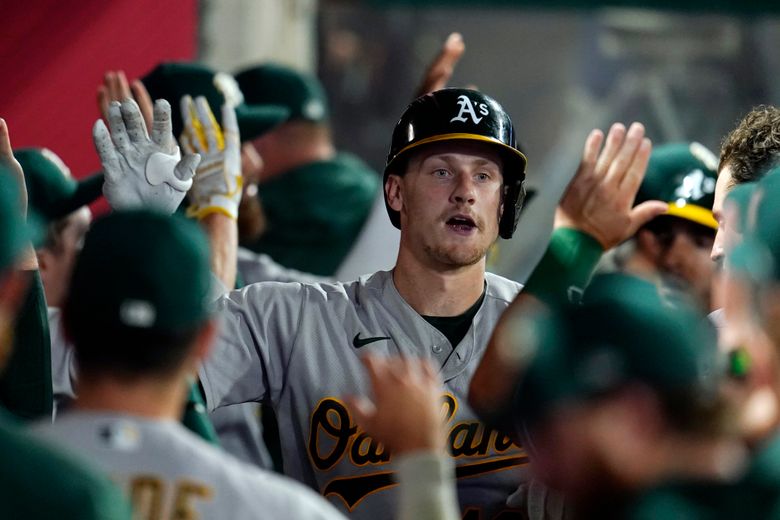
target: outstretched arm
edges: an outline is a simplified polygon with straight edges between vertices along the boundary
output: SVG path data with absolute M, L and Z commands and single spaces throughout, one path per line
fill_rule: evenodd
M 0 117 L 0 161 L 13 175 L 19 188 L 19 206 L 25 218 L 27 214 L 28 197 L 24 177 L 24 173 L 20 164 L 13 155 L 13 150 L 10 141 L 10 136 L 7 124 L 5 120 Z M 38 269 L 37 258 L 31 243 L 24 251 L 17 263 L 17 267 L 21 270 L 28 271 L 34 271 Z
M 447 87 L 458 62 L 465 51 L 465 44 L 462 37 L 459 33 L 455 32 L 450 34 L 443 44 L 440 52 L 433 61 L 429 64 L 421 83 L 417 90 L 415 98 L 434 91 Z
M 605 139 L 601 130 L 593 130 L 586 140 L 581 162 L 557 209 L 554 233 L 545 255 L 530 277 L 525 289 L 509 307 L 499 321 L 470 385 L 469 400 L 474 409 L 487 420 L 506 427 L 506 411 L 517 379 L 529 358 L 532 338 L 524 334 L 523 317 L 543 309 L 543 302 L 576 298 L 584 289 L 601 253 L 633 235 L 640 226 L 666 210 L 666 205 L 658 201 L 649 201 L 633 207 L 633 200 L 644 176 L 652 144 L 644 135 L 644 126 L 635 122 L 627 131 L 622 124 L 615 123 Z
M 241 148 L 239 132 L 234 108 L 226 102 L 222 107 L 222 128 L 217 122 L 205 98 L 201 96 L 194 100 L 189 96 L 184 96 L 181 101 L 184 131 L 181 137 L 181 145 L 186 152 L 201 154 L 202 160 L 197 170 L 189 196 L 188 216 L 198 219 L 209 237 L 211 246 L 211 269 L 228 290 L 235 286 L 236 277 L 238 240 L 237 219 L 243 184 L 241 165 Z

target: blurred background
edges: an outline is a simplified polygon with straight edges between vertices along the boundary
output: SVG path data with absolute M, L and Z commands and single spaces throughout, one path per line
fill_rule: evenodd
M 467 49 L 452 78 L 452 86 L 474 85 L 499 100 L 510 113 L 529 163 L 529 186 L 538 192 L 527 208 L 515 240 L 500 243 L 490 260 L 494 271 L 522 280 L 542 251 L 528 246 L 549 234 L 554 204 L 576 167 L 586 134 L 594 127 L 607 128 L 612 121 L 643 121 L 654 143 L 696 139 L 717 153 L 720 140 L 754 104 L 780 104 L 780 3 L 682 0 L 615 1 L 429 0 L 111 0 L 34 0 L 4 4 L 4 29 L 0 38 L 0 115 L 8 120 L 14 146 L 47 146 L 63 157 L 78 178 L 99 168 L 90 140 L 91 127 L 98 114 L 94 94 L 105 70 L 124 69 L 130 79 L 146 74 L 158 61 L 199 59 L 225 72 L 270 59 L 318 74 L 330 96 L 337 147 L 355 153 L 381 173 L 393 125 L 410 100 L 426 68 L 450 32 L 461 32 Z

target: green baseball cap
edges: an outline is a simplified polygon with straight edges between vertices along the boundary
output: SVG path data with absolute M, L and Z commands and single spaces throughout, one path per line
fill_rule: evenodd
M 206 237 L 195 222 L 176 215 L 168 216 L 145 210 L 114 212 L 95 221 L 85 237 L 85 242 L 72 276 L 70 294 L 64 308 L 68 329 L 83 330 L 99 323 L 106 330 L 121 334 L 125 331 L 144 330 L 167 333 L 182 332 L 203 322 L 209 315 L 208 297 L 209 285 L 209 249 Z
M 0 161 L 0 270 L 7 270 L 18 258 L 20 253 L 31 238 L 32 230 L 23 217 L 19 203 L 20 194 L 18 185 L 14 178 L 14 173 Z
M 640 382 L 661 393 L 684 396 L 691 399 L 712 400 L 717 394 L 718 357 L 714 334 L 705 319 L 690 308 L 681 305 L 671 306 L 661 298 L 654 285 L 641 279 L 622 274 L 609 274 L 594 278 L 581 305 L 568 305 L 536 320 L 534 337 L 538 338 L 537 347 L 517 390 L 515 404 L 518 419 L 532 425 L 563 406 L 588 401 L 635 382 Z
M 235 108 L 240 133 L 242 141 L 249 141 L 270 130 L 287 119 L 290 114 L 289 110 L 281 104 L 267 103 L 254 103 L 247 105 L 244 97 L 235 79 L 227 73 L 219 72 L 199 63 L 183 62 L 166 62 L 160 64 L 141 79 L 152 99 L 166 99 L 171 104 L 173 132 L 178 139 L 183 130 L 183 123 L 180 111 L 180 100 L 185 94 L 193 97 L 202 96 L 206 98 L 217 121 L 221 124 L 221 107 L 228 100 Z
M 645 177 L 636 197 L 636 204 L 649 200 L 660 200 L 668 203 L 667 215 L 679 217 L 716 230 L 718 226 L 712 214 L 712 205 L 714 201 L 714 192 L 717 179 L 717 157 L 708 149 L 698 142 L 667 144 L 655 147 L 650 157 Z
M 268 63 L 244 69 L 235 74 L 236 81 L 244 94 L 246 103 L 251 106 L 271 104 L 283 106 L 289 110 L 291 120 L 303 120 L 317 123 L 327 120 L 329 111 L 326 95 L 323 87 L 317 78 L 311 75 L 303 73 L 279 64 Z
M 77 182 L 71 175 L 70 170 L 56 154 L 47 148 L 22 148 L 14 151 L 15 156 L 23 168 L 28 196 L 28 203 L 31 210 L 39 217 L 48 223 L 64 217 L 80 208 L 93 202 L 102 194 L 103 174 L 97 174 Z

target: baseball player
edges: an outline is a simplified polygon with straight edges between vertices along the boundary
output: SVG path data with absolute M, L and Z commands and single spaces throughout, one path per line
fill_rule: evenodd
M 647 173 L 636 197 L 636 204 L 649 200 L 662 200 L 668 203 L 668 210 L 640 228 L 634 236 L 608 253 L 602 262 L 618 270 L 648 279 L 674 294 L 693 299 L 705 312 L 711 311 L 711 298 L 715 266 L 709 257 L 717 226 L 711 210 L 717 175 L 717 157 L 699 142 L 666 144 L 654 148 L 648 163 Z
M 46 301 L 50 335 L 50 370 L 45 377 L 50 378 L 55 412 L 58 406 L 76 397 L 72 382 L 77 376 L 72 352 L 61 325 L 61 308 L 66 294 L 74 263 L 80 251 L 84 236 L 92 220 L 92 215 L 87 205 L 95 201 L 101 194 L 104 178 L 101 173 L 80 181 L 73 179 L 69 169 L 55 153 L 47 149 L 37 148 L 16 149 L 14 153 L 24 170 L 30 208 L 47 225 L 43 242 L 35 251 L 40 264 L 41 278 L 46 295 Z M 183 421 L 185 425 L 206 439 L 215 440 L 215 434 L 203 408 L 202 398 L 195 387 L 191 394 Z
M 712 208 L 714 216 L 719 225 L 713 246 L 711 258 L 715 261 L 721 261 L 725 252 L 725 241 L 729 230 L 728 223 L 724 218 L 723 204 L 727 194 L 735 185 L 758 180 L 774 165 L 780 149 L 780 109 L 770 105 L 762 106 L 752 109 L 724 139 L 721 148 L 718 167 L 718 179 L 715 187 L 714 200 Z
M 71 384 L 71 354 L 62 335 L 60 323 L 60 307 L 64 301 L 73 267 L 85 234 L 92 220 L 92 215 L 87 205 L 96 200 L 100 195 L 104 177 L 98 174 L 78 182 L 73 178 L 69 169 L 56 153 L 44 148 L 22 148 L 14 151 L 14 155 L 23 167 L 30 208 L 47 227 L 42 243 L 35 250 L 40 266 L 41 278 L 46 295 L 47 312 L 51 339 L 51 375 L 53 396 L 55 411 L 58 404 L 75 397 Z
M 511 237 L 522 200 L 526 158 L 517 150 L 510 118 L 495 100 L 479 92 L 463 89 L 443 89 L 418 99 L 408 107 L 395 129 L 385 175 L 386 206 L 392 222 L 401 228 L 401 245 L 395 270 L 373 274 L 347 284 L 253 284 L 216 302 L 221 324 L 215 348 L 199 372 L 209 408 L 249 401 L 270 401 L 278 413 L 286 472 L 320 491 L 354 518 L 393 518 L 397 500 L 390 453 L 359 429 L 342 395 L 364 393 L 367 384 L 359 357 L 364 351 L 432 358 L 444 381 L 443 406 L 448 425 L 448 446 L 458 463 L 458 494 L 465 516 L 490 518 L 504 510 L 507 498 L 527 474 L 527 455 L 523 447 L 480 422 L 465 399 L 471 378 L 497 320 L 520 290 L 519 284 L 484 272 L 485 253 L 498 236 Z M 635 210 L 623 206 L 589 205 L 615 191 L 614 183 L 626 178 L 632 180 L 619 190 L 619 203 L 637 190 L 650 150 L 649 141 L 643 139 L 644 129 L 636 123 L 627 133 L 623 127 L 613 128 L 600 155 L 601 133 L 589 137 L 580 177 L 566 200 L 567 215 L 575 221 L 589 211 L 588 231 L 606 242 L 624 238 L 627 232 L 663 210 L 646 204 Z M 124 174 L 138 177 L 138 172 L 129 166 Z M 530 516 L 542 516 L 544 511 L 529 511 Z M 590 190 L 579 192 L 584 182 Z
M 510 325 L 510 317 L 533 311 L 541 301 L 552 305 L 578 301 L 603 253 L 630 237 L 645 223 L 667 211 L 669 205 L 661 201 L 648 200 L 634 206 L 634 198 L 644 176 L 652 146 L 641 124 L 635 122 L 627 129 L 617 122 L 605 137 L 599 130 L 592 131 L 585 143 L 582 160 L 556 211 L 554 230 L 544 256 L 529 278 L 524 290 L 514 302 L 498 325 L 473 376 L 469 392 L 469 402 L 485 420 L 518 439 L 520 435 L 510 405 L 515 383 L 527 360 L 515 350 L 512 335 L 524 333 Z
M 81 376 L 78 385 L 79 397 L 73 410 L 63 413 L 56 423 L 39 423 L 34 429 L 39 435 L 78 454 L 115 479 L 131 498 L 138 518 L 302 518 L 337 519 L 343 516 L 309 489 L 294 481 L 241 464 L 185 429 L 177 422 L 187 393 L 189 379 L 213 339 L 215 329 L 208 312 L 209 254 L 207 241 L 195 222 L 147 211 L 117 212 L 96 222 L 88 234 L 74 272 L 70 294 L 63 310 L 66 329 L 72 338 Z M 108 279 L 115 281 L 108 289 L 103 281 Z M 110 349 L 105 348 L 107 338 L 111 338 Z
M 0 448 L 4 454 L 0 466 L 0 517 L 9 518 L 130 519 L 130 511 L 120 494 L 108 481 L 85 469 L 71 458 L 32 439 L 21 429 L 4 406 L 0 411 Z M 10 340 L 14 319 L 18 317 L 31 274 L 37 270 L 37 263 L 29 242 L 32 228 L 25 220 L 27 208 L 27 196 L 23 181 L 23 172 L 13 157 L 6 122 L 0 118 L 0 270 L 2 274 L 0 285 L 0 328 L 3 332 L 0 344 L 0 367 L 7 368 L 11 345 Z M 30 347 L 29 339 L 46 329 L 45 313 L 38 312 L 35 326 L 22 330 L 22 345 Z M 40 285 L 35 285 L 32 290 L 40 292 Z
M 673 307 L 664 302 L 652 283 L 620 273 L 596 277 L 585 293 L 583 304 L 562 306 L 551 312 L 540 312 L 516 316 L 526 334 L 513 336 L 516 350 L 525 352 L 529 359 L 515 394 L 515 418 L 527 430 L 534 453 L 534 468 L 544 481 L 564 493 L 577 518 L 715 518 L 689 509 L 683 501 L 663 500 L 648 491 L 661 485 L 679 489 L 689 484 L 702 487 L 728 483 L 742 476 L 748 454 L 735 430 L 731 405 L 719 390 L 725 373 L 719 359 L 714 332 L 702 314 L 682 304 Z
M 285 267 L 323 276 L 334 276 L 350 254 L 377 201 L 381 202 L 381 189 L 378 175 L 356 156 L 336 150 L 331 135 L 328 104 L 324 89 L 316 77 L 278 64 L 261 64 L 237 72 L 235 76 L 248 106 L 278 105 L 289 110 L 290 116 L 285 122 L 267 133 L 252 139 L 248 135 L 241 137 L 252 143 L 262 159 L 263 167 L 257 194 L 261 201 L 268 223 L 266 231 L 254 240 L 243 238 L 242 245 L 256 252 L 265 253 Z M 394 252 L 398 237 L 395 233 L 381 230 L 387 241 L 376 248 Z M 392 253 L 384 256 L 389 266 L 392 261 Z

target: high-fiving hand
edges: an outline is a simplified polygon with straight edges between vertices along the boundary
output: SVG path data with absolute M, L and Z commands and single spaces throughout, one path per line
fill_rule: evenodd
M 188 210 L 188 216 L 200 218 L 212 213 L 221 213 L 233 219 L 237 219 L 242 193 L 243 180 L 241 166 L 241 146 L 237 121 L 234 108 L 226 102 L 222 107 L 222 129 L 217 122 L 205 98 L 200 96 L 194 100 L 189 96 L 184 96 L 181 101 L 181 111 L 184 127 L 180 142 L 185 152 L 201 154 L 202 159 L 195 175 L 192 188 L 189 193 L 190 204 Z
M 652 146 L 650 140 L 644 136 L 644 126 L 634 122 L 627 131 L 622 124 L 616 123 L 610 128 L 603 150 L 604 134 L 599 130 L 593 130 L 587 138 L 579 168 L 561 200 L 556 215 L 556 226 L 578 229 L 594 237 L 607 250 L 631 236 L 645 223 L 666 211 L 668 205 L 659 201 L 649 201 L 633 206 L 635 196 L 644 176 Z
M 93 139 L 105 173 L 104 194 L 110 205 L 115 210 L 139 208 L 148 208 L 172 214 L 180 204 L 192 184 L 192 178 L 200 161 L 200 156 L 196 154 L 187 154 L 182 157 L 172 133 L 171 108 L 166 100 L 155 101 L 151 137 L 149 134 L 138 106 L 134 100 L 127 100 L 121 103 L 112 101 L 108 110 L 109 131 L 102 120 L 98 120 L 93 127 Z

